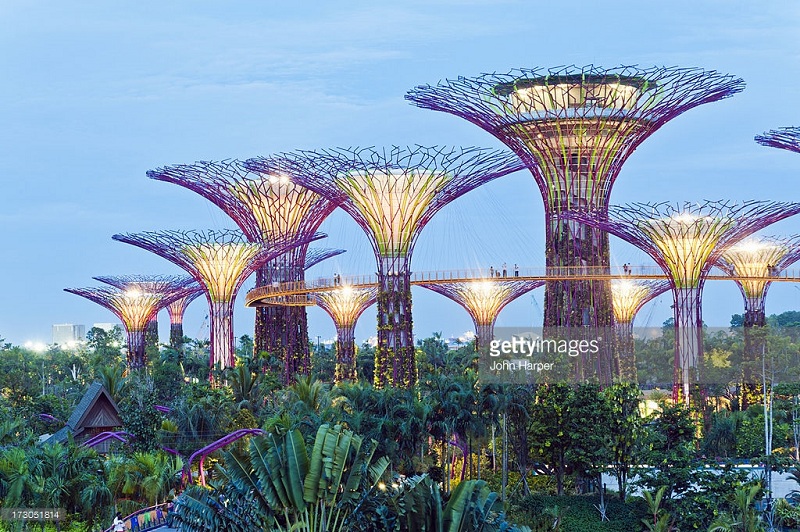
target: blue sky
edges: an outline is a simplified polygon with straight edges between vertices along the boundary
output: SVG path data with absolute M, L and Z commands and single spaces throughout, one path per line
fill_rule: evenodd
M 115 232 L 233 227 L 218 209 L 187 189 L 146 179 L 145 171 L 163 165 L 262 155 L 296 149 L 421 143 L 502 147 L 491 135 L 456 117 L 415 108 L 402 99 L 408 88 L 442 79 L 524 67 L 545 67 L 574 64 L 702 67 L 743 77 L 748 87 L 733 98 L 691 110 L 660 129 L 631 156 L 616 182 L 612 202 L 720 199 L 800 200 L 800 155 L 758 146 L 752 136 L 775 127 L 800 125 L 800 5 L 790 1 L 559 2 L 521 1 L 270 2 L 142 1 L 45 2 L 8 0 L 0 2 L 0 217 L 0 336 L 18 345 L 30 340 L 50 342 L 52 323 L 113 322 L 112 315 L 95 304 L 64 292 L 62 288 L 94 285 L 91 276 L 142 273 L 181 273 L 176 267 L 154 255 L 110 239 Z M 537 266 L 543 263 L 543 204 L 529 174 L 520 172 L 482 187 L 445 208 L 421 235 L 412 265 L 416 271 L 510 264 Z M 327 245 L 349 249 L 348 253 L 311 271 L 308 276 L 375 271 L 367 239 L 346 215 L 338 213 L 322 226 L 330 235 Z M 446 336 L 471 329 L 471 322 L 460 306 L 415 288 L 414 326 L 420 338 L 438 330 Z M 732 282 L 707 284 L 703 316 L 711 325 L 725 325 L 731 313 L 741 311 L 741 297 Z M 509 306 L 499 318 L 498 325 L 527 325 L 541 319 L 541 289 Z M 798 308 L 799 287 L 783 284 L 771 288 L 768 313 Z M 309 310 L 312 337 L 332 338 L 334 326 L 320 309 Z M 660 298 L 638 324 L 658 325 L 670 315 L 669 298 Z M 201 334 L 205 303 L 198 299 L 187 311 L 186 334 Z M 611 251 L 616 263 L 646 261 L 642 254 L 614 240 Z M 236 334 L 251 333 L 253 310 L 244 308 L 241 293 L 236 313 Z M 800 219 L 791 219 L 764 232 L 782 235 L 800 233 Z M 360 340 L 374 333 L 374 310 L 367 310 L 356 332 Z

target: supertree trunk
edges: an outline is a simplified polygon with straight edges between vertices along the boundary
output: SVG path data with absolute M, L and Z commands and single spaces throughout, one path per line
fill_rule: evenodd
M 381 257 L 379 262 L 377 304 L 378 318 L 378 342 L 375 358 L 375 387 L 382 388 L 388 385 L 407 388 L 413 387 L 417 381 L 417 372 L 413 340 L 413 327 L 411 311 L 411 293 L 410 274 L 407 257 Z
M 569 279 L 548 281 L 545 286 L 545 305 L 544 328 L 570 328 L 570 337 L 582 334 L 581 327 L 596 328 L 610 328 L 613 324 L 610 287 L 607 281 Z M 548 275 L 568 275 L 572 276 L 609 274 L 609 243 L 607 233 L 579 222 L 560 219 L 555 215 L 548 217 L 546 233 L 547 243 L 546 263 Z M 578 381 L 594 377 L 604 384 L 611 384 L 613 377 L 613 347 L 607 342 L 602 342 L 600 350 L 594 355 L 584 354 L 575 361 L 575 376 Z
M 701 382 L 701 374 L 703 355 L 703 345 L 701 313 L 701 288 L 697 287 L 673 288 L 674 300 L 675 350 L 673 399 L 677 401 L 683 400 L 687 405 L 691 403 L 692 393 L 699 390 L 695 389 Z
M 760 368 L 760 361 L 766 350 L 766 316 L 764 302 L 765 297 L 748 297 L 745 301 L 745 310 L 743 328 L 744 344 L 742 366 L 741 410 L 746 410 L 749 406 L 762 403 L 763 398 L 762 384 L 758 376 Z
M 615 372 L 623 382 L 630 382 L 634 383 L 638 382 L 638 376 L 636 366 L 635 349 L 635 345 L 633 333 L 633 321 L 617 322 L 614 327 L 616 340 L 616 353 L 614 358 Z
M 146 363 L 146 353 L 145 330 L 135 329 L 137 330 L 129 330 L 127 335 L 128 345 L 128 354 L 127 356 L 129 368 L 133 370 L 138 370 L 145 367 Z
M 311 361 L 308 337 L 307 315 L 305 306 L 287 306 L 283 308 L 286 317 L 285 322 L 287 337 L 285 358 L 287 362 L 287 377 L 292 383 L 294 380 L 294 376 L 298 374 L 307 375 L 311 373 Z
M 490 345 L 493 339 L 494 333 L 494 321 L 487 323 L 475 323 L 476 335 L 476 351 L 481 354 L 488 353 L 490 348 Z
M 217 369 L 223 369 L 235 366 L 234 332 L 232 325 L 233 305 L 233 301 L 210 301 L 210 338 L 211 352 L 214 356 L 210 360 L 210 367 L 212 370 Z
M 170 328 L 170 345 L 174 350 L 180 351 L 183 349 L 184 335 L 183 326 L 182 322 L 175 323 L 171 321 Z
M 357 381 L 356 349 L 355 342 L 355 322 L 351 325 L 337 328 L 336 352 L 337 356 L 335 371 L 335 383 L 346 381 Z

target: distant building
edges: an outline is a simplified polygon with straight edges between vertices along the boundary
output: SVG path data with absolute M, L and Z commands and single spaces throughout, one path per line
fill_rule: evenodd
M 76 342 L 84 341 L 86 334 L 85 325 L 79 324 L 54 324 L 52 327 L 52 343 L 64 346 L 73 344 Z

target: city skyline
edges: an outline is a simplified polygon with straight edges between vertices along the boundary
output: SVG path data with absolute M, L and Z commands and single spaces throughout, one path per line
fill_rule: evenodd
M 52 324 L 109 322 L 112 315 L 90 302 L 63 292 L 64 287 L 93 285 L 96 275 L 177 274 L 182 272 L 161 258 L 111 240 L 113 233 L 182 229 L 203 230 L 236 227 L 217 207 L 179 186 L 149 181 L 144 172 L 167 165 L 261 156 L 292 150 L 423 144 L 504 148 L 492 136 L 455 117 L 414 108 L 402 98 L 413 86 L 488 72 L 576 64 L 610 68 L 621 65 L 697 67 L 742 77 L 747 85 L 743 93 L 687 112 L 662 128 L 633 153 L 616 182 L 611 203 L 719 200 L 797 200 L 798 155 L 757 145 L 752 137 L 767 130 L 800 124 L 791 104 L 797 101 L 800 73 L 796 36 L 800 7 L 785 1 L 765 5 L 682 2 L 648 6 L 624 0 L 602 10 L 574 8 L 566 18 L 563 7 L 524 2 L 399 2 L 386 7 L 357 1 L 342 9 L 320 3 L 313 11 L 243 2 L 234 7 L 180 2 L 166 6 L 154 1 L 115 7 L 98 1 L 69 7 L 11 1 L 0 7 L 0 63 L 7 80 L 0 88 L 0 173 L 5 207 L 0 215 L 4 260 L 0 336 L 17 346 L 29 341 L 49 342 Z M 412 271 L 544 265 L 543 205 L 531 175 L 523 170 L 481 187 L 443 209 L 421 234 L 412 265 Z M 374 273 L 374 260 L 363 232 L 340 210 L 320 227 L 330 237 L 311 246 L 349 250 L 309 270 L 307 277 Z M 414 287 L 414 320 L 417 339 L 439 330 L 446 337 L 473 329 L 469 314 L 445 298 Z M 732 281 L 707 283 L 702 315 L 711 326 L 726 326 L 731 314 L 744 312 L 738 288 Z M 510 304 L 498 318 L 498 325 L 519 326 L 542 323 L 543 289 Z M 767 315 L 795 309 L 800 284 L 775 283 L 766 304 Z M 611 265 L 653 263 L 642 253 L 612 237 Z M 310 338 L 332 339 L 335 326 L 322 309 L 309 310 Z M 195 337 L 208 311 L 202 297 L 186 310 L 186 335 Z M 672 315 L 669 296 L 660 296 L 643 311 L 654 327 Z M 236 335 L 251 334 L 254 311 L 244 307 L 244 292 L 236 301 Z M 375 335 L 374 306 L 363 314 L 356 329 L 357 342 Z M 800 219 L 788 219 L 758 234 L 785 236 L 800 233 Z M 164 311 L 160 317 L 162 342 L 168 338 L 169 322 Z

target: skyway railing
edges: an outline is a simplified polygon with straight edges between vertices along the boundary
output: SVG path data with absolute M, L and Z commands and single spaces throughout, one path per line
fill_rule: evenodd
M 658 279 L 668 279 L 662 269 L 655 265 L 626 265 L 617 267 L 589 266 L 580 266 L 505 268 L 462 269 L 415 272 L 411 273 L 411 285 L 431 282 L 448 283 L 488 280 L 507 280 L 511 279 L 555 281 L 564 280 Z M 344 286 L 350 286 L 356 288 L 376 285 L 379 281 L 376 273 L 367 275 L 322 277 L 312 280 L 276 283 L 251 289 L 246 295 L 246 306 L 257 306 L 269 300 L 274 304 L 314 304 L 305 295 Z M 785 270 L 775 275 L 767 277 L 756 276 L 752 277 L 741 276 L 733 277 L 715 269 L 705 279 L 710 280 L 763 280 L 771 282 L 800 282 L 800 270 Z

